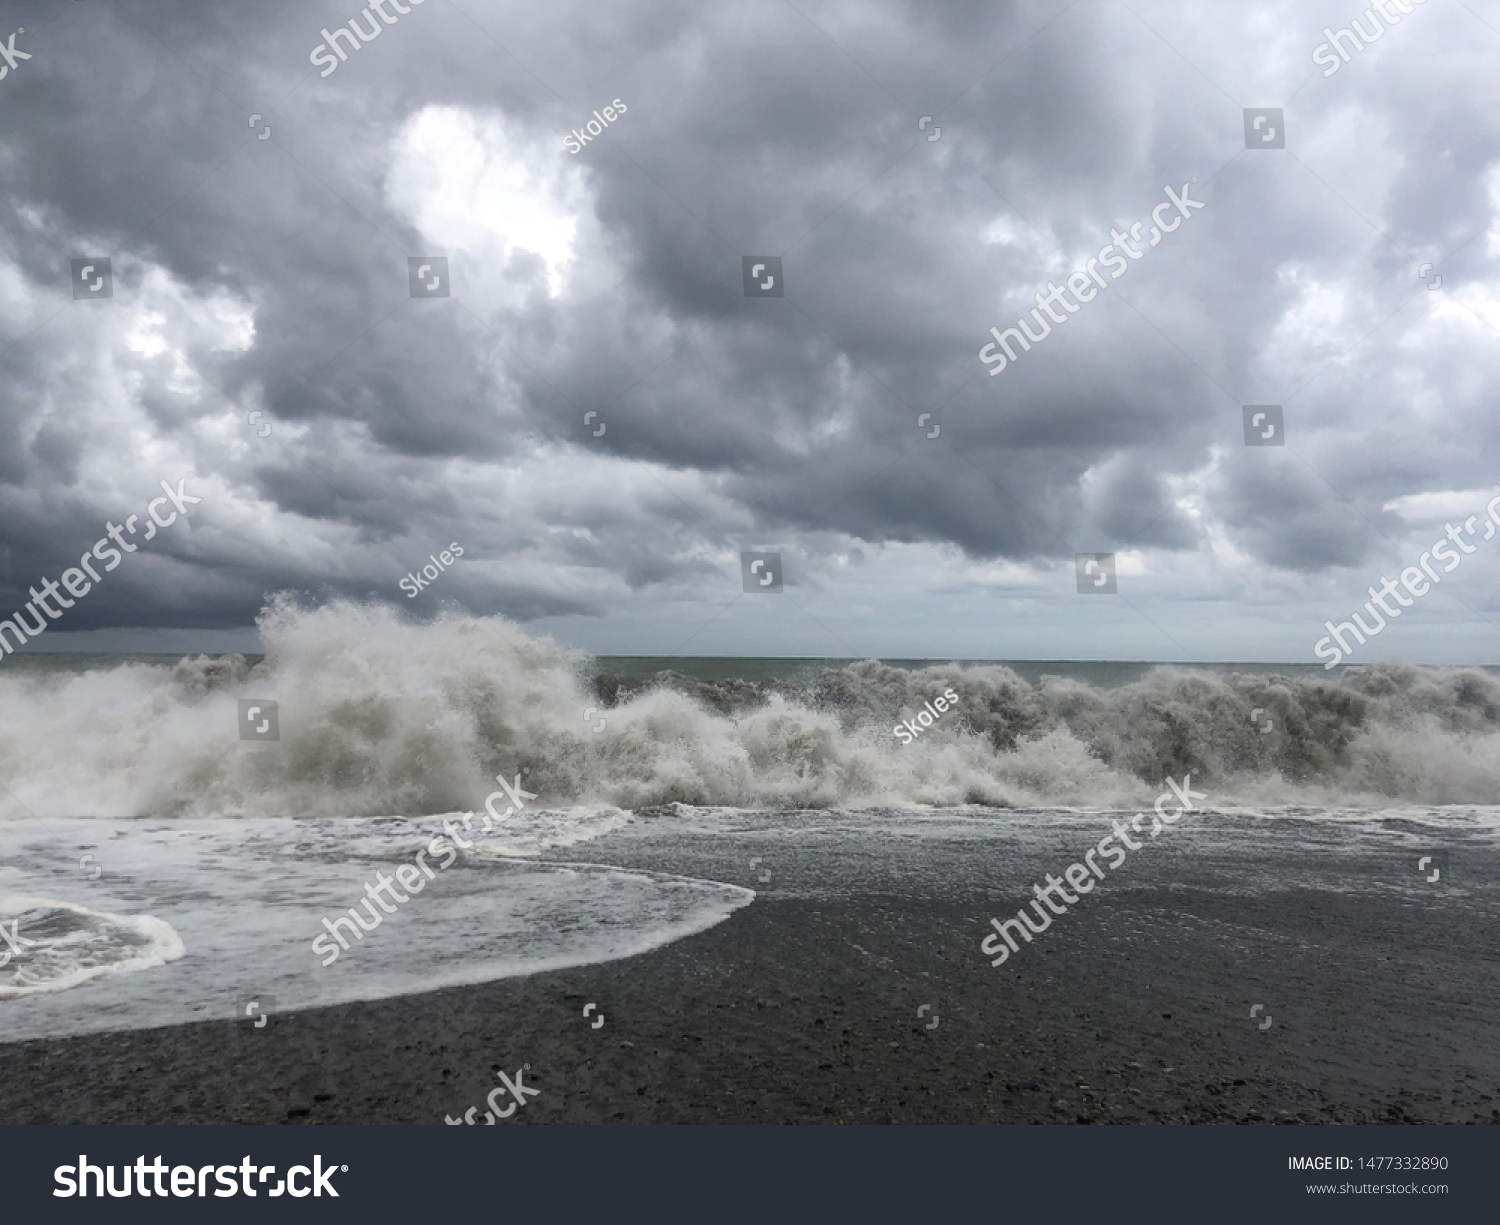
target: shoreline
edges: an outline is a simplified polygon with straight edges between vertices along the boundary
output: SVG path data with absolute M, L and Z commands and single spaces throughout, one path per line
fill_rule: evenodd
M 915 845 L 880 838 L 827 838 L 826 819 L 811 818 L 766 850 L 774 819 L 721 830 L 641 824 L 591 843 L 590 859 L 730 880 L 757 851 L 775 871 L 754 902 L 713 927 L 632 958 L 420 994 L 271 1016 L 266 1027 L 222 1021 L 0 1045 L 0 1123 L 205 1123 L 438 1124 L 484 1102 L 501 1070 L 542 1091 L 506 1123 L 1500 1123 L 1496 880 L 1500 854 L 1487 840 L 1465 840 L 1454 886 L 1422 892 L 1393 877 L 1390 849 L 1346 826 L 1239 822 L 1212 816 L 1174 838 L 997 969 L 978 951 L 991 915 L 1014 907 L 1063 846 L 1087 839 L 1069 818 L 1028 834 L 999 824 L 977 840 L 956 824 Z M 1264 1030 L 1247 1013 L 1257 1000 L 1273 1024 Z

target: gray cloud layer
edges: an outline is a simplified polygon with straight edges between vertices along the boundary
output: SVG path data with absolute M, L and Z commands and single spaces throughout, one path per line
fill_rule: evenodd
M 272 590 L 382 597 L 429 614 L 439 599 L 528 620 L 601 648 L 668 653 L 740 594 L 736 549 L 780 548 L 796 608 L 750 631 L 737 612 L 688 649 L 730 652 L 1305 658 L 1316 626 L 1486 500 L 1500 475 L 1496 429 L 1497 5 L 1419 4 L 1330 77 L 1311 59 L 1324 34 L 1360 14 L 1352 0 L 1255 6 L 1153 3 L 565 5 L 437 0 L 414 6 L 325 78 L 308 56 L 353 15 L 353 4 L 52 3 L 0 5 L 0 34 L 31 55 L 0 80 L 0 377 L 0 615 L 183 474 L 203 501 L 70 610 L 58 630 L 245 628 Z M 1189 182 L 1206 207 L 994 378 L 979 348 L 1174 189 Z M 1434 599 L 1428 637 L 1388 638 L 1411 657 L 1496 658 L 1493 558 Z M 1115 550 L 1129 612 L 1079 601 L 1073 553 Z M 395 580 L 456 539 L 466 559 L 417 600 L 405 601 Z M 1245 448 L 1241 404 L 1284 404 L 1288 445 Z M 1286 149 L 1246 150 L 1243 108 L 1284 108 Z M 781 256 L 785 298 L 745 297 L 740 256 Z M 70 259 L 109 256 L 113 297 L 73 301 Z M 446 256 L 451 296 L 409 297 L 407 257 Z M 578 154 L 562 138 L 618 97 L 628 108 Z M 1014 634 L 988 635 L 997 600 Z M 1443 278 L 1435 293 L 1416 274 L 1426 261 Z

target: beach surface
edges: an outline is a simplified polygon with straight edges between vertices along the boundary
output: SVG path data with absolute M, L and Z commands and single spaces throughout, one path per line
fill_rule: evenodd
M 539 1091 L 502 1123 L 1500 1123 L 1500 863 L 1494 811 L 1456 808 L 1358 814 L 1189 814 L 997 969 L 979 949 L 992 917 L 1007 917 L 1110 830 L 1110 814 L 971 810 L 937 813 L 765 813 L 673 808 L 647 813 L 549 862 L 584 862 L 753 888 L 755 898 L 714 925 L 636 956 L 466 986 L 269 1015 L 264 1025 L 228 1020 L 0 1043 L 0 1123 L 443 1124 L 470 1111 L 481 1125 L 500 1071 Z M 1417 860 L 1436 851 L 1443 868 L 1435 883 Z M 143 973 L 171 976 L 193 958 L 187 958 Z

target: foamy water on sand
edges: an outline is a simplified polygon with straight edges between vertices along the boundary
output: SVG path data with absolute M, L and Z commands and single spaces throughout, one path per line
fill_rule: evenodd
M 0 953 L 0 1000 L 64 991 L 101 977 L 150 969 L 180 959 L 186 951 L 172 927 L 151 915 L 128 916 L 97 912 L 81 905 L 53 898 L 0 895 L 0 926 L 9 926 L 5 951 Z
M 443 831 L 440 819 L 74 819 L 0 822 L 0 895 L 23 882 L 44 896 L 0 898 L 0 919 L 25 942 L 0 971 L 0 1041 L 238 1017 L 251 998 L 283 1011 L 418 992 L 633 956 L 714 925 L 754 899 L 750 890 L 732 885 L 578 862 L 543 862 L 506 855 L 503 843 L 482 839 L 401 904 L 387 891 L 374 929 L 354 937 L 348 911 L 367 902 L 366 884 L 392 874 Z M 311 944 L 341 915 L 348 950 L 327 966 Z M 91 881 L 69 858 L 77 846 L 90 847 L 102 875 Z M 593 815 L 586 823 L 599 833 L 620 823 Z M 564 824 L 561 813 L 538 816 L 540 826 Z M 544 838 L 521 833 L 538 850 Z

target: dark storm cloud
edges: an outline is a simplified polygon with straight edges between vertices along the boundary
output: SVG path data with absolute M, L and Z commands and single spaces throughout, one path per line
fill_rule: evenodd
M 12 608 L 164 478 L 201 472 L 215 495 L 66 624 L 243 626 L 269 590 L 393 594 L 394 580 L 436 543 L 464 537 L 472 562 L 444 591 L 474 610 L 528 617 L 602 611 L 618 591 L 711 583 L 713 552 L 769 536 L 820 558 L 830 533 L 864 545 L 956 546 L 972 557 L 1068 567 L 1075 549 L 1205 550 L 1215 532 L 1260 566 L 1304 574 L 1357 565 L 1406 525 L 1380 508 L 1404 494 L 1484 487 L 1500 476 L 1491 394 L 1496 361 L 1493 217 L 1499 132 L 1487 59 L 1500 37 L 1465 11 L 1423 7 L 1331 79 L 1310 62 L 1323 25 L 1346 22 L 1351 4 L 1261 6 L 1253 16 L 1209 5 L 634 5 L 623 9 L 426 0 L 323 78 L 308 54 L 356 12 L 352 0 L 313 4 L 18 4 L 4 10 L 34 56 L 0 82 L 0 165 L 5 166 L 0 610 Z M 996 378 L 977 351 L 1103 247 L 1185 183 L 1206 206 Z M 535 180 L 519 194 L 576 223 L 570 260 L 470 228 L 511 223 L 509 199 L 451 199 L 484 178 L 456 163 L 474 154 Z M 1242 456 L 1241 403 L 1285 403 L 1289 445 Z M 116 283 L 109 302 L 71 301 L 69 259 L 109 255 Z M 1241 110 L 1286 106 L 1287 150 L 1245 150 Z M 449 258 L 450 296 L 412 299 L 406 260 L 422 253 Z M 780 256 L 786 297 L 746 298 L 740 256 Z M 617 97 L 629 108 L 575 156 L 561 138 Z M 473 146 L 417 147 L 423 117 L 453 141 L 457 114 L 477 124 Z M 1426 294 L 1414 264 L 1444 259 L 1444 294 Z

